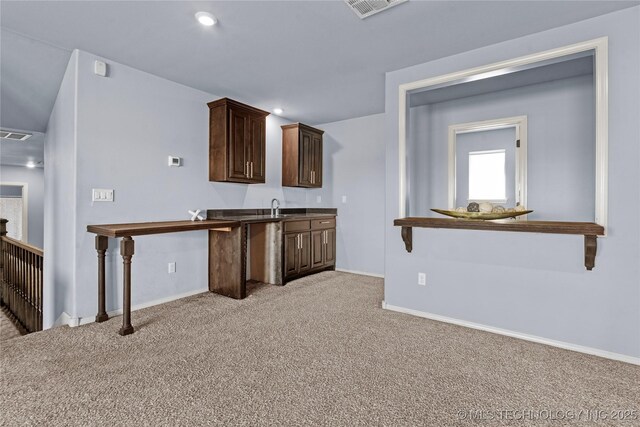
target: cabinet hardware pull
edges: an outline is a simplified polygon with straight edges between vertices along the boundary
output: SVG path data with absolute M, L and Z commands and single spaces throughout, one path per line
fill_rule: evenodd
M 253 162 L 250 162 L 250 177 L 253 178 Z
M 311 171 L 311 182 L 313 185 L 314 181 L 314 171 Z
M 297 236 L 297 249 L 301 249 L 301 236 L 299 233 Z
M 320 224 L 328 224 L 331 222 L 329 221 L 320 221 Z
M 248 177 L 249 177 L 249 162 L 246 162 L 245 171 L 245 176 Z
M 323 244 L 326 244 L 326 231 L 327 230 L 323 231 Z

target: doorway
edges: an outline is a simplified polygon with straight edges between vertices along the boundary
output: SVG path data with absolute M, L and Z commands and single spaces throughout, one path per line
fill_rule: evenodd
M 16 182 L 0 182 L 0 217 L 7 219 L 7 234 L 10 238 L 24 242 L 28 242 L 28 184 Z

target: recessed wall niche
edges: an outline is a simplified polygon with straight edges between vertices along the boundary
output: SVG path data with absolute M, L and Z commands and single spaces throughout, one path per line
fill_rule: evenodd
M 483 194 L 489 194 L 495 203 L 514 206 L 518 199 L 514 190 L 519 183 L 514 160 L 519 138 L 511 128 L 478 130 L 459 136 L 454 157 L 455 174 L 450 172 L 449 128 L 472 123 L 495 122 L 505 118 L 526 117 L 526 207 L 535 211 L 527 217 L 531 220 L 597 222 L 603 226 L 606 220 L 606 133 L 603 139 L 598 120 L 606 126 L 606 113 L 602 121 L 602 82 L 596 78 L 598 68 L 597 53 L 606 70 L 606 38 L 590 42 L 605 49 L 566 47 L 566 54 L 541 54 L 538 60 L 523 61 L 524 65 L 495 68 L 491 72 L 461 73 L 459 78 L 434 78 L 401 86 L 401 108 L 403 89 L 406 96 L 406 105 L 400 111 L 405 133 L 400 132 L 401 166 L 400 217 L 440 216 L 429 209 L 463 206 Z M 505 185 L 502 194 L 497 187 L 484 193 L 470 183 L 471 177 L 478 177 L 478 164 L 494 164 L 504 176 L 503 182 L 492 180 L 494 186 Z M 451 175 L 454 179 L 455 202 L 451 201 Z

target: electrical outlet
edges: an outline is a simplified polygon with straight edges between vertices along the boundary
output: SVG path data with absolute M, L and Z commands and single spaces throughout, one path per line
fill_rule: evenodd
M 418 285 L 425 286 L 426 286 L 426 274 L 424 273 L 418 273 Z
M 316 198 L 316 203 L 321 203 L 322 199 L 320 195 L 319 194 Z
M 172 262 L 168 263 L 168 273 L 170 273 L 171 274 L 176 272 L 176 264 L 175 262 Z
M 347 203 L 347 197 L 348 196 L 344 195 L 342 197 L 342 203 L 345 204 Z

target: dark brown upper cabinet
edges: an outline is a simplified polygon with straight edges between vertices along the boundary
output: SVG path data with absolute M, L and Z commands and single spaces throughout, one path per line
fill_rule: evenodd
M 282 126 L 283 139 L 282 142 L 283 153 L 282 166 L 282 185 L 292 187 L 322 188 L 323 162 L 323 131 L 300 123 Z
M 270 113 L 227 98 L 223 98 L 207 104 L 210 110 L 209 174 L 209 181 L 245 183 L 264 183 L 266 174 L 266 118 Z

